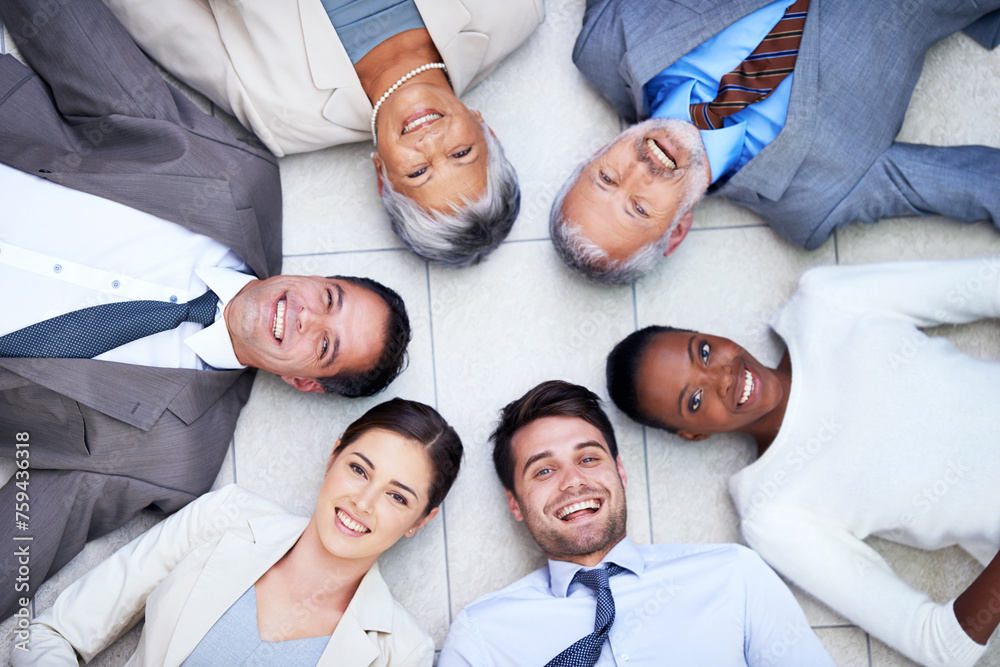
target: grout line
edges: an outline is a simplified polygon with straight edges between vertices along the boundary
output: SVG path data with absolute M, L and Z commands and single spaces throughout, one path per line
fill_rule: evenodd
M 833 234 L 834 240 L 835 262 L 838 266 L 840 264 L 839 257 L 839 249 L 838 236 L 837 229 L 835 229 Z
M 859 628 L 859 626 L 848 623 L 843 624 L 819 625 L 812 626 L 811 625 L 812 629 L 844 629 Z
M 653 513 L 651 497 L 650 472 L 648 461 L 648 452 L 647 431 L 645 426 L 642 426 L 645 474 L 650 542 L 652 544 L 656 544 L 653 533 Z M 634 281 L 631 286 L 633 311 L 633 330 L 638 331 L 637 293 Z
M 866 632 L 865 635 L 866 639 L 868 662 L 868 667 L 872 667 L 871 644 L 871 639 L 870 634 Z
M 400 247 L 394 248 L 386 248 L 364 249 L 336 251 L 309 253 L 287 254 L 283 254 L 283 259 L 291 258 L 331 256 L 362 253 L 371 253 L 395 251 L 408 251 L 408 249 Z
M 428 299 L 428 311 L 431 348 L 432 374 L 434 394 L 434 408 L 439 411 L 439 403 L 436 370 L 436 357 L 434 339 L 434 329 L 432 299 L 429 268 L 429 262 L 425 261 L 425 275 Z M 450 566 L 448 554 L 447 522 L 446 517 L 446 507 L 447 499 L 441 503 L 440 517 L 442 522 L 442 531 L 444 543 L 444 561 L 446 573 L 446 596 L 449 627 L 453 621 L 452 608 L 452 599 L 450 581 Z

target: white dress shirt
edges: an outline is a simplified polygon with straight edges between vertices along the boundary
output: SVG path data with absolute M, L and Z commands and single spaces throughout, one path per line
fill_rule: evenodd
M 833 662 L 811 629 L 792 593 L 753 551 L 734 544 L 701 545 L 679 544 L 635 546 L 627 536 L 611 550 L 602 563 L 613 562 L 627 570 L 609 579 L 616 610 L 615 620 L 596 665 L 603 667 L 614 665 L 739 666 L 833 667 Z M 452 625 L 441 652 L 439 667 L 500 665 L 522 667 L 541 666 L 594 630 L 597 594 L 583 583 L 571 583 L 580 566 L 570 562 L 550 560 L 548 565 L 500 591 L 484 596 L 464 609 Z
M 244 368 L 237 360 L 221 313 L 227 302 L 253 278 L 243 260 L 225 245 L 181 226 L 96 195 L 77 191 L 0 164 L 0 198 L 6 210 L 0 229 L 0 283 L 8 288 L 0 292 L 0 336 L 62 314 L 109 302 L 131 300 L 158 300 L 184 303 L 213 289 L 220 298 L 215 324 L 204 329 L 199 323 L 185 322 L 174 329 L 143 338 L 98 355 L 95 359 L 157 367 L 202 369 L 209 368 Z

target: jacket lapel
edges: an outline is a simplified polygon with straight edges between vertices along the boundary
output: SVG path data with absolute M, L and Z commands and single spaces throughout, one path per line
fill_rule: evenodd
M 164 665 L 179 665 L 196 647 L 212 627 L 233 604 L 276 562 L 293 546 L 308 523 L 308 518 L 285 515 L 271 515 L 250 519 L 238 530 L 227 531 L 207 561 L 192 590 L 174 630 L 164 658 Z
M 394 604 L 391 594 L 375 563 L 362 580 L 346 611 L 334 632 L 318 664 L 325 667 L 332 667 L 336 665 L 350 665 L 367 666 L 376 661 L 381 654 L 381 648 L 376 639 L 368 635 L 368 632 L 391 633 Z
M 203 371 L 188 369 L 157 368 L 88 359 L 36 359 L 0 358 L 0 365 L 12 372 L 114 418 L 144 430 L 149 430 L 168 408 L 188 425 L 197 419 L 222 396 L 245 370 Z
M 415 0 L 416 5 L 436 47 L 441 54 L 447 67 L 452 87 L 456 95 L 460 97 L 470 85 L 481 69 L 489 44 L 489 38 L 485 33 L 463 30 L 471 22 L 472 16 L 461 0 Z

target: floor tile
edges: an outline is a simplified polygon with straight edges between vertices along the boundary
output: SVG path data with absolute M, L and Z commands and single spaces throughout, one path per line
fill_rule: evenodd
M 463 470 L 447 502 L 449 567 L 451 574 L 452 608 L 454 613 L 480 595 L 514 581 L 544 562 L 525 530 L 510 517 L 504 495 L 492 469 L 488 439 L 500 408 L 543 380 L 558 378 L 583 384 L 603 396 L 604 355 L 616 339 L 633 327 L 631 288 L 610 289 L 581 282 L 559 264 L 548 241 L 507 244 L 484 264 L 459 272 L 431 269 L 439 409 L 453 421 L 467 447 Z M 640 429 L 617 419 L 619 447 L 628 475 L 629 531 L 639 543 L 649 541 L 643 448 Z
M 856 627 L 825 627 L 814 629 L 817 635 L 838 667 L 869 667 L 867 638 L 864 631 Z

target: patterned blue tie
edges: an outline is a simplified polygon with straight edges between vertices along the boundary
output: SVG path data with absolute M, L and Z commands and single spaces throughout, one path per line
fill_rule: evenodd
M 593 667 L 599 658 L 604 643 L 615 618 L 615 606 L 608 579 L 626 570 L 611 562 L 603 568 L 588 570 L 578 570 L 572 581 L 581 583 L 596 591 L 596 615 L 594 632 L 582 638 L 563 651 L 549 662 L 545 667 Z
M 213 322 L 219 297 L 210 290 L 198 298 L 183 304 L 148 300 L 116 302 L 73 311 L 29 326 L 0 337 L 0 357 L 35 358 L 91 358 L 137 339 L 175 328 L 185 321 L 196 322 L 207 326 Z

